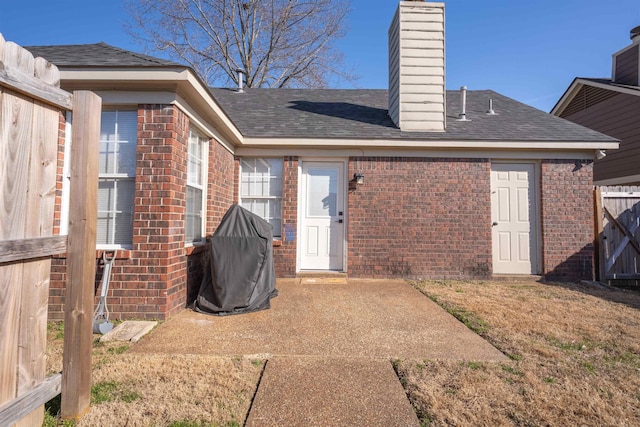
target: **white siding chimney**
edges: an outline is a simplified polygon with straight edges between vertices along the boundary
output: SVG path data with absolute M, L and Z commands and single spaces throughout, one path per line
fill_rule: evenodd
M 389 114 L 395 124 L 403 131 L 445 131 L 445 118 L 445 34 L 444 3 L 426 2 L 422 0 L 401 1 L 389 29 Z

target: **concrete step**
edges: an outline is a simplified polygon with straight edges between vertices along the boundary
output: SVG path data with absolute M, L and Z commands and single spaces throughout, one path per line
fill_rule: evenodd
M 310 270 L 301 271 L 296 273 L 297 278 L 317 277 L 342 278 L 347 278 L 347 273 L 334 271 L 319 270 L 317 271 Z

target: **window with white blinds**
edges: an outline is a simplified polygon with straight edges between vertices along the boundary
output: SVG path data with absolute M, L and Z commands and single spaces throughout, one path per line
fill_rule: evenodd
M 132 246 L 136 159 L 137 129 L 137 111 L 118 110 L 102 111 L 101 122 L 99 165 L 97 244 L 124 247 Z
M 274 237 L 281 237 L 282 231 L 282 220 L 281 207 L 282 203 L 283 159 L 257 158 L 243 158 L 240 160 L 241 168 L 240 201 L 241 206 L 250 211 L 258 215 L 270 223 L 273 227 L 273 231 Z
M 205 213 L 203 206 L 205 206 L 207 165 L 206 158 L 208 143 L 206 138 L 194 130 L 190 130 L 188 146 L 188 165 L 186 213 L 186 225 L 185 238 L 187 242 L 197 242 L 202 240 L 204 235 Z

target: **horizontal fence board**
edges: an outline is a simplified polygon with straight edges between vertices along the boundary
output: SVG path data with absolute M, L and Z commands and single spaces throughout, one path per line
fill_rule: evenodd
M 64 253 L 67 249 L 67 236 L 51 236 L 51 237 L 11 240 L 0 241 L 0 264 L 4 263 L 37 258 L 41 258 Z
M 0 60 L 0 85 L 45 103 L 51 105 L 67 110 L 71 110 L 73 103 L 71 94 L 61 89 L 52 86 L 35 77 L 28 75 L 5 63 Z
M 49 377 L 30 391 L 11 401 L 0 407 L 0 426 L 9 426 L 15 423 L 59 394 L 61 390 L 61 374 L 56 374 Z
M 636 198 L 640 199 L 640 193 L 636 193 L 630 192 L 632 193 L 624 192 L 602 192 L 602 196 L 608 198 Z

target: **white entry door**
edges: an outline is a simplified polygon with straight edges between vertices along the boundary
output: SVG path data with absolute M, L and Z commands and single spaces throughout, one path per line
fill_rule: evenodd
M 492 164 L 491 173 L 492 224 L 493 256 L 493 274 L 537 274 L 537 213 L 535 183 L 535 164 Z
M 300 268 L 304 270 L 343 270 L 344 231 L 345 227 L 344 196 L 344 162 L 303 162 L 301 181 L 301 227 Z

